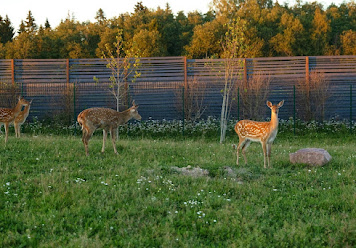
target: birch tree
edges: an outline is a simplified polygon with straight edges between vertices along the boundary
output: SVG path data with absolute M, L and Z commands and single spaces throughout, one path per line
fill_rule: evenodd
M 111 81 L 110 90 L 115 98 L 116 102 L 116 110 L 119 111 L 120 105 L 124 105 L 123 100 L 127 97 L 127 93 L 129 81 L 129 79 L 133 82 L 141 74 L 137 71 L 140 64 L 140 60 L 138 56 L 131 50 L 124 50 L 122 32 L 120 29 L 114 43 L 115 50 L 112 52 L 112 44 L 107 43 L 105 46 L 106 52 L 102 51 L 103 58 L 107 60 L 107 68 L 111 68 L 111 72 L 110 83 Z M 96 82 L 99 79 L 95 78 Z
M 232 94 L 234 88 L 238 81 L 241 77 L 243 67 L 242 66 L 243 61 L 239 58 L 243 58 L 245 53 L 248 48 L 245 41 L 246 41 L 245 33 L 246 33 L 246 22 L 240 19 L 235 19 L 228 24 L 228 30 L 225 34 L 225 39 L 221 42 L 222 46 L 223 52 L 221 57 L 224 59 L 224 87 L 222 91 L 223 95 L 223 99 L 222 103 L 220 125 L 220 143 L 223 143 L 225 140 L 227 127 L 227 123 L 229 118 L 231 107 L 231 103 L 233 99 Z

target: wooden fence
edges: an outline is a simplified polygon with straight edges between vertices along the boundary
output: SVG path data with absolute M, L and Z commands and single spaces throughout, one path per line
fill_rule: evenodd
M 57 116 L 73 120 L 76 115 L 85 108 L 96 106 L 101 106 L 115 108 L 115 100 L 110 90 L 112 71 L 107 66 L 107 61 L 103 59 L 75 59 L 41 60 L 30 59 L 14 60 L 0 60 L 0 101 L 1 107 L 10 107 L 15 103 L 15 94 L 20 94 L 29 99 L 33 99 L 30 118 L 36 116 L 40 118 Z M 285 105 L 280 112 L 280 117 L 284 119 L 291 118 L 296 113 L 300 118 L 304 118 L 305 100 L 300 94 L 305 94 L 298 90 L 299 83 L 303 81 L 309 83 L 313 71 L 322 74 L 328 86 L 323 118 L 328 118 L 356 120 L 352 112 L 356 105 L 356 101 L 352 101 L 356 88 L 356 56 L 318 56 L 316 57 L 280 57 L 243 59 L 237 67 L 236 80 L 240 82 L 239 86 L 248 84 L 250 79 L 257 75 L 261 75 L 270 81 L 268 99 L 275 102 L 285 99 Z M 201 59 L 191 60 L 184 57 L 159 57 L 155 58 L 141 58 L 138 69 L 141 74 L 136 80 L 128 85 L 127 99 L 134 99 L 140 106 L 139 112 L 144 119 L 182 119 L 182 103 L 187 104 L 187 95 L 191 89 L 189 85 L 193 81 L 202 86 L 201 90 L 195 91 L 196 97 L 199 101 L 203 119 L 209 116 L 219 117 L 222 100 L 221 92 L 224 82 L 224 60 L 216 59 Z M 234 91 L 234 99 L 231 118 L 248 117 L 244 116 L 242 94 L 246 89 L 242 87 Z M 268 117 L 269 113 L 268 108 L 263 105 L 259 107 L 265 109 L 264 117 Z

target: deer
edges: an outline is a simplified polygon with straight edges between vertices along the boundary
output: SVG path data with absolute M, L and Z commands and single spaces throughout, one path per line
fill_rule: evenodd
M 25 106 L 24 110 L 20 112 L 20 114 L 15 118 L 14 123 L 15 133 L 17 138 L 20 138 L 21 134 L 21 126 L 26 120 L 29 114 L 30 108 L 33 100 L 31 100 L 27 106 Z
M 239 143 L 237 149 L 237 165 L 239 165 L 239 150 L 241 149 L 246 165 L 247 164 L 247 160 L 245 152 L 249 145 L 250 145 L 251 141 L 256 142 L 261 142 L 262 146 L 264 158 L 264 168 L 266 168 L 266 159 L 269 167 L 270 167 L 271 146 L 277 135 L 279 122 L 278 115 L 279 109 L 284 105 L 284 99 L 276 105 L 274 105 L 269 101 L 267 101 L 267 105 L 271 110 L 271 120 L 268 122 L 260 122 L 249 120 L 242 120 L 237 123 L 234 128 L 235 131 L 239 137 Z
M 96 107 L 83 110 L 78 116 L 77 120 L 79 124 L 82 128 L 82 141 L 84 145 L 85 149 L 86 156 L 89 156 L 88 143 L 95 130 L 101 128 L 103 129 L 103 144 L 101 152 L 104 153 L 106 140 L 107 138 L 107 134 L 109 131 L 112 139 L 113 148 L 116 155 L 118 153 L 116 147 L 116 138 L 117 130 L 120 125 L 123 125 L 132 119 L 141 120 L 141 117 L 137 110 L 138 106 L 133 100 L 132 107 L 124 111 L 120 112 L 114 110 L 109 108 L 104 108 Z
M 5 128 L 5 144 L 7 143 L 8 139 L 8 132 L 10 123 L 14 122 L 14 121 L 20 113 L 22 109 L 22 106 L 28 106 L 30 103 L 23 98 L 19 96 L 17 105 L 13 108 L 0 108 L 0 126 L 4 124 Z

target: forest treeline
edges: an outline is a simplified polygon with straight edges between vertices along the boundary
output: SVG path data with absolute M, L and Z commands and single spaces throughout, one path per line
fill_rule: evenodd
M 110 19 L 106 17 L 104 11 L 100 9 L 96 12 L 95 22 L 78 22 L 74 17 L 68 16 L 56 27 L 52 27 L 48 21 L 44 24 L 39 25 L 30 10 L 25 20 L 21 24 L 16 35 L 11 20 L 8 16 L 0 17 L 0 59 L 26 59 L 95 58 L 102 57 L 104 52 L 115 51 L 115 43 L 120 33 L 123 44 L 123 52 L 134 54 L 140 57 L 183 56 L 190 58 L 218 58 L 222 56 L 223 49 L 221 44 L 228 29 L 227 24 L 237 20 L 239 23 L 240 43 L 243 47 L 240 57 L 302 56 L 331 55 L 356 55 L 356 5 L 354 0 L 337 6 L 333 4 L 326 7 L 317 2 L 305 3 L 298 1 L 295 6 L 282 5 L 271 0 L 213 0 L 211 9 L 208 13 L 190 12 L 186 15 L 182 10 L 175 15 L 168 4 L 164 8 L 150 9 L 145 6 L 141 2 L 137 2 L 132 13 L 126 13 Z

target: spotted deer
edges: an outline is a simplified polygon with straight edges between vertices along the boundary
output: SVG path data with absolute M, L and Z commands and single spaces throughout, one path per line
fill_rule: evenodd
M 235 131 L 239 137 L 239 144 L 237 148 L 237 165 L 239 165 L 239 150 L 241 149 L 246 165 L 247 161 L 245 152 L 252 140 L 254 142 L 260 142 L 262 145 L 264 157 L 264 168 L 266 168 L 266 158 L 268 163 L 268 167 L 270 167 L 271 146 L 273 142 L 276 137 L 278 130 L 278 126 L 279 122 L 278 117 L 279 108 L 283 107 L 284 100 L 275 105 L 272 105 L 271 101 L 267 101 L 267 105 L 271 110 L 271 121 L 267 122 L 260 122 L 249 120 L 242 120 L 238 122 L 235 126 Z
M 29 104 L 30 103 L 23 98 L 19 96 L 17 105 L 13 108 L 0 108 L 0 127 L 3 123 L 5 127 L 5 144 L 7 143 L 8 139 L 8 132 L 10 123 L 14 122 L 15 118 L 19 115 L 22 109 L 22 106 L 28 106 Z
M 105 144 L 107 136 L 107 132 L 110 131 L 114 151 L 117 155 L 116 144 L 116 133 L 119 126 L 124 124 L 132 119 L 141 120 L 141 117 L 137 110 L 138 107 L 133 100 L 133 106 L 123 112 L 119 112 L 112 109 L 106 108 L 90 108 L 83 111 L 78 115 L 77 120 L 82 128 L 82 141 L 84 145 L 85 149 L 86 155 L 89 156 L 88 143 L 92 135 L 96 129 L 101 128 L 103 129 L 103 144 L 101 152 L 103 153 L 105 148 Z
M 21 111 L 19 115 L 15 118 L 14 123 L 15 133 L 17 138 L 19 138 L 21 135 L 21 126 L 26 120 L 29 114 L 30 108 L 32 103 L 32 99 L 27 106 L 25 106 L 23 111 Z

